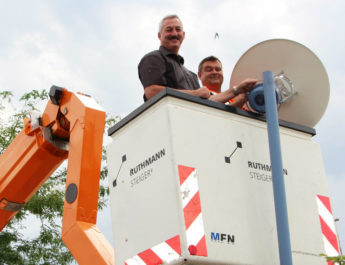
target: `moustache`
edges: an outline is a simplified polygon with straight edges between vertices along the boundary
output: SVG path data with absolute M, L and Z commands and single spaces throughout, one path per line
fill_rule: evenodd
M 172 39 L 180 40 L 181 38 L 181 36 L 176 36 L 178 35 L 174 36 L 170 36 L 169 35 L 168 40 L 174 40 Z

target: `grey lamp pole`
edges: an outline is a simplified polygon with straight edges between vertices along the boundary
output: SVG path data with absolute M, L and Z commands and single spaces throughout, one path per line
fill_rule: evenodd
M 274 199 L 275 205 L 276 219 L 278 238 L 280 261 L 280 265 L 292 265 L 292 257 L 290 241 L 290 237 L 288 219 L 285 188 L 283 171 L 281 149 L 278 117 L 276 103 L 276 98 L 273 73 L 270 71 L 263 72 L 263 82 L 265 102 L 266 117 L 267 121 L 269 144 L 271 164 L 272 164 L 272 176 Z

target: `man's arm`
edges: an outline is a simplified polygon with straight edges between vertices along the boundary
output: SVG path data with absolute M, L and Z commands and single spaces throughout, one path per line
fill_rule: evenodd
M 165 88 L 164 86 L 158 85 L 151 85 L 146 87 L 145 87 L 144 91 L 146 98 L 146 99 L 150 99 L 151 98 L 157 94 Z
M 217 94 L 211 95 L 209 99 L 213 101 L 224 103 L 228 102 L 231 99 L 235 97 L 235 93 L 233 89 L 232 88 Z
M 211 95 L 209 99 L 215 101 L 225 103 L 236 96 L 250 92 L 257 82 L 257 80 L 256 79 L 248 78 L 244 80 L 238 85 L 236 86 L 236 92 L 233 87 L 230 88 L 225 91 L 215 95 Z M 238 106 L 237 104 L 234 106 Z
M 201 97 L 206 99 L 210 97 L 210 91 L 205 87 L 201 87 L 198 89 L 194 90 L 176 89 L 174 89 L 188 94 L 189 94 Z M 149 99 L 154 96 L 165 88 L 165 86 L 157 85 L 151 85 L 146 87 L 145 88 L 145 95 L 147 99 Z

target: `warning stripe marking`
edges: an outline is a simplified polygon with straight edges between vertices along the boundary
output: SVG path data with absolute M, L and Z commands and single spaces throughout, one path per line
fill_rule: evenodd
M 324 198 L 322 198 L 322 201 L 318 195 L 317 199 L 317 202 L 318 206 L 319 216 L 322 216 L 322 218 L 324 221 L 332 231 L 335 235 L 336 234 L 336 230 L 335 226 L 334 219 L 332 211 L 329 207 L 330 207 L 330 203 L 329 199 L 328 202 L 326 201 L 324 196 L 320 196 Z
M 191 225 L 186 231 L 187 239 L 187 244 L 190 245 L 197 245 L 204 235 L 204 229 L 203 224 L 202 215 L 201 212 Z
M 198 217 L 201 212 L 201 210 L 200 197 L 199 193 L 198 191 L 186 206 L 183 210 L 184 211 L 185 221 L 185 228 L 188 229 L 194 220 Z
M 163 243 L 159 245 L 152 248 L 152 249 L 158 256 L 163 257 L 164 257 L 164 262 L 170 262 L 175 260 L 178 259 L 181 253 L 176 252 L 174 249 L 170 247 L 167 243 L 163 242 Z M 168 255 L 165 254 L 168 253 Z
M 125 264 L 128 265 L 146 265 L 146 264 L 140 257 L 136 255 L 137 256 L 135 256 L 131 258 L 126 260 Z
M 323 235 L 322 237 L 323 237 L 326 255 L 332 257 L 337 256 L 341 253 L 338 253 L 338 252 L 332 245 L 327 238 Z
M 149 249 L 145 251 L 138 254 L 137 256 L 139 256 L 145 263 L 146 264 L 153 264 L 151 265 L 158 264 L 156 265 L 164 263 L 163 262 L 163 260 L 151 249 Z
M 203 237 L 196 246 L 197 250 L 197 255 L 202 256 L 207 256 L 207 251 L 206 241 L 205 234 Z M 202 255 L 204 252 L 206 255 Z
M 332 215 L 332 210 L 331 208 L 330 201 L 329 197 L 318 195 L 317 196 L 317 197 L 327 209 Z
M 187 178 L 194 172 L 195 172 L 195 169 L 191 167 L 181 166 L 179 164 L 178 168 L 180 181 L 180 185 L 182 185 Z
M 181 254 L 180 236 L 179 235 L 170 239 L 155 246 L 140 253 L 131 258 L 127 259 L 125 262 L 126 265 L 158 265 L 164 263 L 168 263 L 173 261 L 179 258 Z
M 329 227 L 320 216 L 320 221 L 321 227 L 323 234 L 334 249 L 335 250 L 337 250 L 339 248 L 336 234 L 332 232 L 332 231 Z
M 317 195 L 316 197 L 320 222 L 321 229 L 323 237 L 323 239 L 325 250 L 325 254 L 328 256 L 338 256 L 340 253 L 337 236 L 334 219 L 332 211 L 329 197 L 321 196 L 322 195 Z M 333 264 L 332 262 L 328 262 L 328 264 Z
M 172 238 L 165 241 L 168 245 L 169 246 L 177 253 L 180 255 L 181 255 L 181 249 L 180 236 L 176 236 Z
M 180 187 L 182 199 L 182 205 L 184 209 L 185 207 L 199 190 L 198 186 L 198 182 L 196 176 L 195 177 L 196 171 L 193 171 L 188 178 L 183 181 L 180 179 L 180 183 L 181 183 Z
M 191 255 L 203 256 L 207 256 L 207 251 L 205 233 L 202 215 L 201 204 L 198 182 L 195 168 L 179 165 L 178 164 L 178 169 L 180 180 L 180 189 L 185 223 L 187 246 L 188 244 L 188 249 Z

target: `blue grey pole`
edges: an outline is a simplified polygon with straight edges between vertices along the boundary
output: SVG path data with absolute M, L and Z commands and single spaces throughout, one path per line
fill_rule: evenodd
M 281 149 L 278 116 L 277 111 L 275 90 L 273 73 L 270 71 L 263 72 L 263 81 L 265 104 L 266 115 L 268 131 L 269 144 L 271 164 L 272 166 L 272 176 L 273 188 L 275 207 L 279 249 L 280 261 L 280 265 L 292 265 L 292 255 L 291 251 L 290 238 L 287 209 L 285 187 L 283 171 Z

